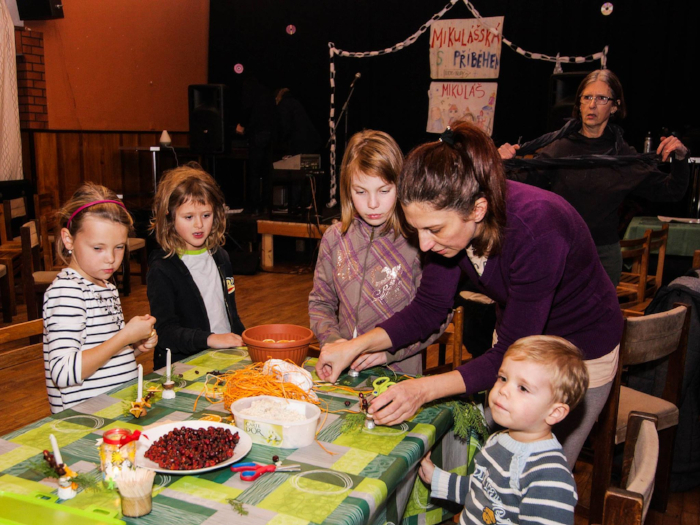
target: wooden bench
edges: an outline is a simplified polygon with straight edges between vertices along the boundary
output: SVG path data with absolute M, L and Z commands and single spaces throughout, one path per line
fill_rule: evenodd
M 0 396 L 6 409 L 13 416 L 0 419 L 0 436 L 22 427 L 50 414 L 45 377 L 42 337 L 43 329 L 43 319 L 16 324 L 0 329 Z
M 274 235 L 301 238 L 321 239 L 324 233 L 329 226 L 305 223 L 285 222 L 265 220 L 257 220 L 258 233 L 262 235 L 262 268 L 269 270 L 274 266 L 274 256 L 273 239 Z

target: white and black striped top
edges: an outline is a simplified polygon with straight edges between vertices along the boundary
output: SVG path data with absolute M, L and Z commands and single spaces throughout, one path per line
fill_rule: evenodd
M 133 348 L 128 346 L 114 356 L 90 377 L 83 379 L 81 352 L 94 347 L 108 340 L 124 327 L 124 319 L 117 289 L 111 284 L 104 288 L 91 282 L 69 267 L 61 271 L 45 293 L 43 308 L 44 332 L 43 341 L 46 381 L 51 411 L 57 413 L 133 379 L 137 377 L 137 368 Z
M 506 431 L 491 435 L 483 447 L 474 457 L 474 472 L 469 476 L 461 476 L 435 468 L 431 484 L 431 497 L 461 503 L 465 505 L 460 517 L 460 525 L 483 524 L 481 523 L 552 525 L 574 525 L 574 510 L 578 499 L 575 482 L 560 444 L 554 436 L 550 439 L 525 443 L 514 440 Z

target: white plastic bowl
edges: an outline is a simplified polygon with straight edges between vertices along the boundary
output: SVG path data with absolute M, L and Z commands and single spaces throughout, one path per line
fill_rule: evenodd
M 256 396 L 237 400 L 232 404 L 231 409 L 237 427 L 244 430 L 251 438 L 254 443 L 287 449 L 300 448 L 310 445 L 315 439 L 317 423 L 322 411 L 316 406 L 306 402 L 270 396 Z M 271 420 L 240 413 L 243 409 L 249 408 L 256 399 L 268 399 L 280 403 L 288 403 L 289 409 L 304 415 L 306 419 L 302 421 L 286 422 Z

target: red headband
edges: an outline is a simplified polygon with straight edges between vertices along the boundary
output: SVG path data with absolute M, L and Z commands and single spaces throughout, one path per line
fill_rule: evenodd
M 67 222 L 67 228 L 69 229 L 72 221 L 76 215 L 85 209 L 99 204 L 110 203 L 116 204 L 126 210 L 125 206 L 121 201 L 113 200 L 99 200 L 97 201 L 90 202 L 81 206 L 73 212 Z

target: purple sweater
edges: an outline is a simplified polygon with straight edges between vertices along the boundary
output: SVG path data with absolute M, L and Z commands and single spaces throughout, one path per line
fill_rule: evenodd
M 512 343 L 525 336 L 540 334 L 561 336 L 579 347 L 587 360 L 599 358 L 609 353 L 620 343 L 623 321 L 614 286 L 603 269 L 587 226 L 575 209 L 558 195 L 513 181 L 507 181 L 507 221 L 501 253 L 488 258 L 482 277 L 478 276 L 465 252 L 449 260 L 431 253 L 431 260 L 424 269 L 421 284 L 414 300 L 406 308 L 379 325 L 387 332 L 395 348 L 400 348 L 434 331 L 452 306 L 461 273 L 466 273 L 479 291 L 494 300 L 498 304 L 497 344 L 483 355 L 458 367 L 466 386 L 466 393 L 475 393 L 492 387 L 505 352 Z

